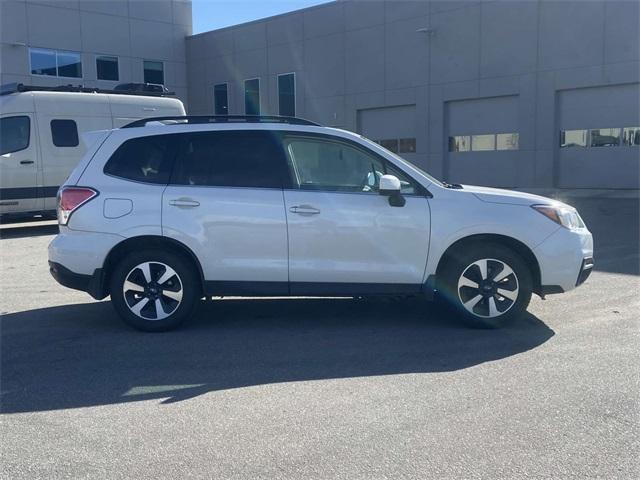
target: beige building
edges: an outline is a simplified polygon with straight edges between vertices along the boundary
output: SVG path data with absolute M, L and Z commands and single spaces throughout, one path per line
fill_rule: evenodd
M 146 1 L 142 0 L 51 0 L 0 0 L 0 84 L 15 82 L 46 86 L 69 84 L 105 88 L 112 88 L 119 83 L 139 82 L 162 83 L 186 103 L 187 93 L 185 39 L 192 33 L 192 19 L 191 0 Z

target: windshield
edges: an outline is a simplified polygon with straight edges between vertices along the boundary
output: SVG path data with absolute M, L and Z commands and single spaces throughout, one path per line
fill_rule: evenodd
M 402 164 L 424 176 L 428 179 L 433 183 L 440 186 L 445 186 L 445 184 L 428 173 L 421 168 L 406 159 L 383 147 L 377 143 L 361 135 L 360 138 L 367 142 L 372 148 L 377 149 L 383 150 L 386 154 L 390 155 L 397 160 Z

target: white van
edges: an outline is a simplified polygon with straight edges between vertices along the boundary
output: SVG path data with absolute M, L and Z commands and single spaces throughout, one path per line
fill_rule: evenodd
M 41 87 L 14 84 L 3 86 L 0 95 L 0 215 L 13 214 L 32 214 L 55 211 L 57 191 L 89 147 L 83 141 L 82 134 L 89 131 L 117 128 L 137 119 L 156 116 L 183 116 L 185 112 L 182 102 L 175 98 L 168 98 L 164 92 L 158 93 L 91 89 L 80 87 Z

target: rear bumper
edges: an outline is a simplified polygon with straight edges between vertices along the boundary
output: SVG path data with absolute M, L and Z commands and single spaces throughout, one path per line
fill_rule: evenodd
M 79 274 L 72 271 L 60 264 L 55 262 L 49 261 L 49 270 L 54 279 L 60 284 L 68 288 L 83 291 L 89 294 L 95 299 L 100 300 L 106 297 L 104 286 L 104 278 L 102 269 L 96 269 L 92 275 Z

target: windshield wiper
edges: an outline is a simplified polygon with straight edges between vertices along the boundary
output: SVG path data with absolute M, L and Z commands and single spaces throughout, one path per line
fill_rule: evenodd
M 463 189 L 463 186 L 460 184 L 454 184 L 443 182 L 443 186 L 444 184 L 445 188 L 454 189 Z

